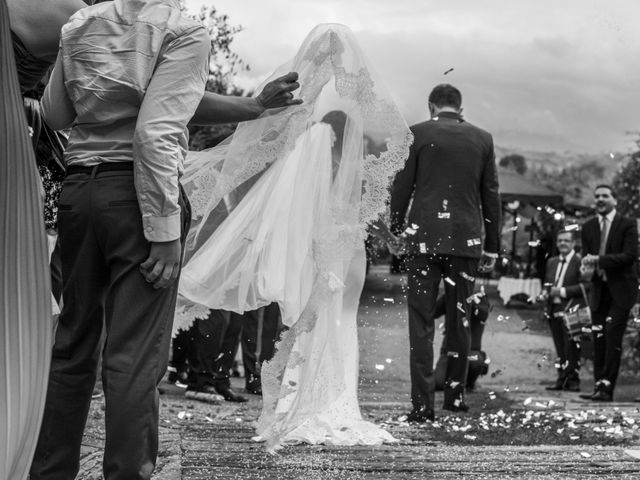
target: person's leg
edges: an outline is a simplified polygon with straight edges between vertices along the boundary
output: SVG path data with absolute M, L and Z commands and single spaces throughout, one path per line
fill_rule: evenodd
M 558 305 L 554 305 L 549 309 L 548 316 L 549 326 L 556 354 L 556 358 L 555 365 L 557 374 L 556 384 L 548 388 L 562 389 L 564 384 L 566 375 L 565 370 L 566 357 L 565 350 L 565 344 L 567 336 L 565 327 L 563 322 L 563 318 L 558 315 L 562 314 L 562 308 Z
M 35 480 L 74 478 L 79 469 L 81 441 L 95 382 L 104 314 L 104 298 L 109 280 L 107 268 L 92 225 L 93 214 L 91 198 L 92 182 L 86 174 L 71 175 L 65 183 L 59 206 L 59 237 L 64 303 L 58 322 L 52 354 L 52 360 L 45 409 L 37 446 L 30 472 L 30 479 Z
M 579 375 L 580 369 L 580 344 L 572 339 L 570 335 L 565 330 L 564 345 L 564 352 L 566 360 L 564 367 L 565 369 L 565 375 L 564 390 L 579 391 L 580 385 L 580 379 Z
M 242 315 L 231 312 L 231 322 L 242 322 L 242 328 L 241 342 L 242 348 L 242 356 L 245 374 L 245 387 L 250 393 L 260 389 L 260 384 L 259 363 L 258 359 L 260 344 L 259 338 L 262 328 L 264 312 L 264 307 L 260 309 L 246 312 Z
M 611 298 L 607 287 L 603 288 L 598 308 L 592 312 L 592 327 L 593 349 L 594 380 L 597 382 L 603 377 L 604 373 L 606 346 L 605 325 L 611 303 Z
M 103 467 L 106 480 L 149 480 L 155 466 L 158 448 L 159 396 L 157 387 L 166 371 L 171 331 L 178 285 L 178 279 L 165 289 L 156 289 L 145 280 L 139 269 L 149 253 L 149 243 L 145 238 L 132 175 L 108 172 L 96 178 L 100 191 L 94 197 L 94 201 L 102 203 L 100 221 L 95 223 L 103 240 L 101 244 L 111 271 L 110 285 L 106 305 L 106 336 L 102 364 L 102 375 L 106 406 L 105 415 L 106 436 Z M 181 200 L 181 208 L 186 217 L 186 206 Z
M 224 319 L 226 327 L 222 339 L 220 354 L 215 360 L 215 364 L 213 370 L 213 384 L 217 392 L 224 397 L 225 400 L 235 402 L 246 402 L 246 398 L 232 391 L 230 381 L 230 374 L 237 351 L 243 325 L 243 321 L 232 321 L 230 312 L 224 312 Z
M 615 387 L 619 370 L 622 351 L 622 344 L 628 321 L 630 310 L 612 305 L 607 316 L 604 329 L 606 346 L 605 349 L 605 359 L 602 374 L 602 378 L 610 382 L 609 391 L 612 394 Z
M 261 366 L 263 362 L 271 360 L 275 352 L 275 345 L 279 337 L 279 333 L 281 321 L 280 306 L 276 303 L 272 303 L 264 308 L 263 322 L 262 325 L 261 340 L 259 360 L 259 365 Z
M 464 393 L 468 370 L 468 358 L 470 347 L 470 328 L 471 308 L 469 300 L 473 293 L 478 260 L 474 258 L 448 256 L 442 257 L 443 267 L 446 309 L 445 318 L 445 326 L 447 333 L 447 354 L 448 358 L 444 392 L 444 408 L 452 410 L 466 410 L 467 408 L 464 402 Z
M 419 255 L 408 261 L 408 295 L 410 358 L 411 398 L 414 409 L 424 409 L 433 412 L 435 391 L 433 365 L 433 342 L 435 329 L 433 313 L 438 293 L 438 289 L 442 274 L 442 267 L 436 259 L 423 255 Z

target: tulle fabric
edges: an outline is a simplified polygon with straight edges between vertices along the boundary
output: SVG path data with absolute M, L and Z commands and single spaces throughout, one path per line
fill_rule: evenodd
M 328 24 L 314 28 L 293 60 L 275 72 L 272 78 L 291 70 L 299 72 L 303 105 L 264 115 L 256 121 L 240 124 L 235 134 L 213 150 L 188 155 L 182 182 L 193 206 L 194 220 L 188 238 L 174 328 L 183 327 L 212 308 L 243 312 L 278 302 L 287 331 L 278 345 L 274 359 L 262 367 L 263 407 L 256 432 L 272 451 L 289 442 L 351 444 L 375 444 L 394 439 L 381 428 L 362 420 L 357 401 L 358 370 L 357 307 L 365 276 L 363 247 L 367 224 L 384 212 L 390 180 L 404 164 L 412 136 L 393 101 L 370 68 L 349 30 L 342 25 Z
M 5 1 L 0 0 L 0 114 L 0 131 L 3 135 L 0 141 L 0 290 L 0 479 L 26 479 L 34 451 L 42 417 L 51 355 L 52 323 L 47 246 L 42 213 L 41 187 L 23 108 L 13 54 L 8 13 Z

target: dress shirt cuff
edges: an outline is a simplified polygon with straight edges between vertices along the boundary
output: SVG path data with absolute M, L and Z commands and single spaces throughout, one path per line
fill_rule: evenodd
M 565 287 L 561 287 L 560 290 L 560 296 L 561 298 L 565 298 L 567 297 L 566 293 L 566 289 Z
M 500 256 L 499 255 L 498 253 L 495 253 L 483 251 L 483 255 L 490 258 L 496 259 Z
M 181 216 L 179 211 L 177 214 L 165 217 L 161 217 L 143 216 L 143 225 L 145 238 L 150 242 L 166 242 L 173 241 L 180 238 L 181 228 Z

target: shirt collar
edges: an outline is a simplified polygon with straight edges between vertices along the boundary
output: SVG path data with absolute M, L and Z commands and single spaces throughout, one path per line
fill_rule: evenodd
M 614 207 L 614 209 L 604 216 L 604 217 L 608 218 L 607 219 L 610 226 L 616 214 L 616 210 Z M 599 215 L 599 220 L 601 223 L 603 215 L 601 215 Z
M 572 249 L 564 258 L 564 260 L 568 263 L 571 259 L 575 253 L 575 250 Z M 562 255 L 558 255 L 560 256 L 560 260 L 561 262 L 563 258 Z

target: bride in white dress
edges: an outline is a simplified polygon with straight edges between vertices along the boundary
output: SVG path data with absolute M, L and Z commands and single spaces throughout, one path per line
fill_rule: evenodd
M 384 210 L 391 178 L 404 164 L 412 137 L 394 102 L 371 70 L 349 30 L 342 25 L 331 24 L 315 27 L 293 60 L 274 73 L 299 71 L 303 104 L 241 124 L 232 137 L 213 149 L 188 155 L 183 183 L 195 212 L 180 283 L 180 295 L 175 329 L 214 308 L 241 312 L 278 302 L 287 331 L 279 342 L 274 358 L 262 368 L 263 408 L 257 424 L 257 439 L 265 441 L 271 451 L 285 444 L 302 442 L 346 445 L 377 444 L 395 440 L 388 432 L 362 419 L 357 400 L 358 373 L 357 308 L 365 277 L 364 242 L 367 224 L 377 219 Z

